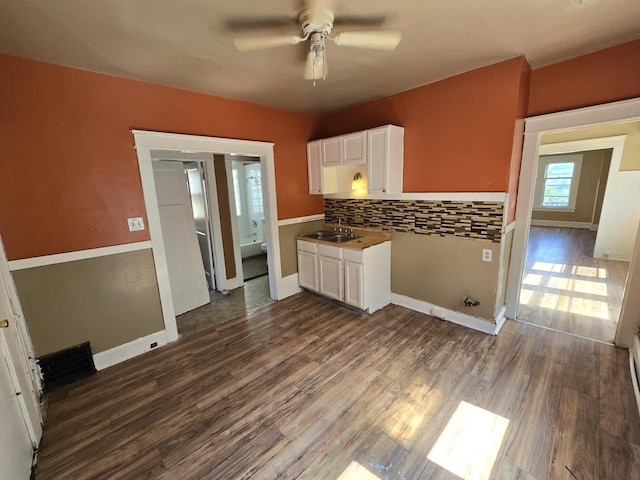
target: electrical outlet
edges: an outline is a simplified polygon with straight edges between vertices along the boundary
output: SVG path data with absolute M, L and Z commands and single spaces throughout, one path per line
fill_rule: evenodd
M 492 250 L 490 249 L 483 249 L 482 252 L 482 261 L 487 262 L 492 262 Z
M 156 347 L 157 347 L 157 342 L 154 342 L 150 344 L 150 348 L 152 349 Z
M 145 229 L 143 217 L 137 217 L 133 218 L 129 218 L 127 219 L 129 228 L 129 231 L 140 231 Z

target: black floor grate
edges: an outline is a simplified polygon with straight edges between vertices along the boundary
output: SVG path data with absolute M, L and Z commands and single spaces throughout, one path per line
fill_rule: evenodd
M 90 343 L 87 342 L 58 352 L 43 356 L 38 359 L 43 375 L 44 391 L 49 392 L 61 386 L 69 384 L 75 381 L 88 376 L 93 375 L 96 371 L 91 350 Z

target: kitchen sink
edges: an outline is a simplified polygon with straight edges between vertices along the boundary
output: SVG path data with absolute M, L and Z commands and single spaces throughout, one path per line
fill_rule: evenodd
M 302 235 L 304 237 L 318 239 L 326 240 L 330 237 L 336 236 L 336 232 L 324 231 L 317 231 L 319 232 L 315 232 Z
M 330 237 L 324 239 L 331 242 L 340 243 L 341 243 L 361 238 L 361 236 L 348 234 L 336 234 Z
M 334 232 L 326 231 L 319 231 L 302 235 L 302 237 L 311 238 L 328 241 L 335 243 L 342 243 L 360 238 L 362 237 L 358 235 L 348 234 L 343 234 Z

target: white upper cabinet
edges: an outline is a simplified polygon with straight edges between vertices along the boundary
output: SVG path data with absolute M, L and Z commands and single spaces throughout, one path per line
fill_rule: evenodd
M 332 137 L 334 138 L 325 139 L 321 140 L 322 152 L 322 165 L 326 167 L 329 166 L 337 166 L 343 164 L 343 158 L 342 137 Z
M 342 136 L 343 160 L 344 164 L 353 163 L 365 163 L 367 158 L 366 156 L 367 148 L 367 131 L 362 131 L 351 134 Z
M 368 146 L 368 193 L 401 193 L 403 188 L 403 160 L 404 128 L 388 125 L 367 131 Z
M 309 188 L 309 193 L 314 194 L 323 194 L 323 176 L 322 167 L 321 144 L 321 140 L 316 141 L 310 142 L 307 145 L 308 174 Z
M 403 186 L 403 160 L 404 128 L 387 124 L 387 126 L 309 142 L 307 146 L 309 185 L 309 193 L 314 194 L 350 193 L 354 174 L 359 173 L 367 180 L 367 194 L 388 194 L 401 193 Z

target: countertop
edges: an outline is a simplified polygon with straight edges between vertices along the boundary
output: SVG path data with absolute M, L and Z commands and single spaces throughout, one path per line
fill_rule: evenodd
M 305 237 L 304 234 L 297 235 L 296 238 L 301 240 L 323 244 L 350 249 L 355 250 L 363 250 L 367 248 L 390 240 L 390 235 L 386 232 L 373 231 L 354 229 L 354 234 L 363 236 L 356 239 L 339 243 L 326 240 Z M 326 228 L 325 231 L 334 231 L 330 228 Z

